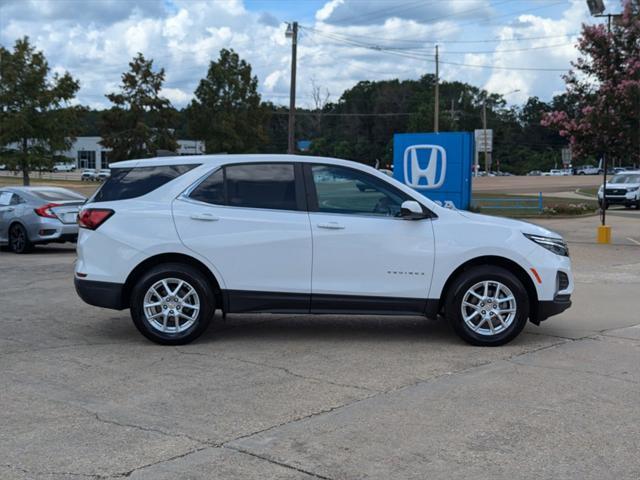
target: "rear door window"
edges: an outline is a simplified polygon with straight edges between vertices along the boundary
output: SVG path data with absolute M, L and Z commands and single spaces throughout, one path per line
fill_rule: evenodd
M 198 166 L 200 164 L 190 164 L 188 165 L 173 165 L 127 168 L 115 168 L 111 170 L 111 175 L 102 186 L 92 199 L 93 202 L 100 202 L 121 200 L 139 197 L 149 193 Z
M 297 192 L 295 168 L 293 163 L 260 163 L 258 164 L 240 164 L 226 166 L 214 172 L 197 186 L 190 194 L 190 198 L 211 204 L 250 208 L 256 208 L 286 210 L 298 210 L 298 197 L 301 192 Z

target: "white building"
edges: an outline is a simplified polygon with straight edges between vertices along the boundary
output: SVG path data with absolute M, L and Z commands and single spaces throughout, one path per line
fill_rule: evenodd
M 78 137 L 69 150 L 60 153 L 60 155 L 70 158 L 75 162 L 78 169 L 89 168 L 93 168 L 97 169 L 109 167 L 109 155 L 110 149 L 104 147 L 99 143 L 102 137 L 96 136 L 86 136 L 84 137 Z M 179 155 L 201 155 L 205 153 L 205 146 L 203 141 L 197 140 L 177 140 L 179 146 L 177 153 Z
M 109 155 L 110 149 L 104 147 L 100 144 L 101 136 L 85 136 L 76 138 L 69 150 L 58 152 L 58 155 L 69 158 L 75 164 L 78 169 L 91 168 L 100 169 L 109 167 Z M 205 145 L 203 141 L 197 140 L 177 140 L 178 145 L 177 155 L 201 155 L 205 153 Z M 19 150 L 19 144 L 15 143 L 7 145 L 8 149 Z

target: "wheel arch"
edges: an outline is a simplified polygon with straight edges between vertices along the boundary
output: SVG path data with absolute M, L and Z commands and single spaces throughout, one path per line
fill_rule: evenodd
M 525 269 L 516 262 L 506 257 L 494 256 L 480 256 L 466 261 L 455 269 L 448 277 L 442 289 L 438 305 L 438 312 L 442 311 L 445 303 L 448 292 L 455 280 L 466 271 L 474 267 L 482 265 L 497 266 L 501 267 L 515 275 L 521 281 L 525 288 L 530 299 L 530 308 L 529 317 L 533 323 L 539 324 L 537 320 L 538 295 L 537 290 L 531 277 Z
M 124 284 L 122 292 L 122 301 L 125 307 L 129 307 L 132 290 L 137 280 L 147 271 L 155 266 L 165 263 L 181 263 L 189 265 L 197 269 L 207 278 L 213 289 L 217 304 L 224 310 L 226 303 L 224 302 L 223 293 L 218 280 L 212 271 L 203 263 L 199 260 L 191 256 L 180 253 L 163 253 L 149 257 L 138 264 L 129 274 Z

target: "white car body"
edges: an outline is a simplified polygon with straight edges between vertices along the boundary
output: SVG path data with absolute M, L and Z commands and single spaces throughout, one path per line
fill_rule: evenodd
M 421 313 L 434 318 L 441 310 L 448 283 L 464 267 L 485 262 L 515 269 L 530 289 L 531 319 L 536 323 L 567 308 L 573 288 L 570 259 L 547 250 L 523 235 L 530 234 L 562 241 L 559 235 L 536 225 L 440 207 L 411 188 L 370 167 L 350 161 L 304 156 L 252 155 L 218 155 L 193 157 L 169 157 L 121 162 L 111 165 L 113 176 L 118 169 L 186 164 L 198 165 L 166 184 L 138 198 L 94 203 L 90 199 L 84 209 L 100 208 L 115 211 L 97 230 L 80 229 L 75 282 L 79 293 L 89 304 L 118 309 L 129 307 L 131 280 L 136 268 L 157 258 L 188 258 L 205 267 L 215 280 L 223 298 L 222 309 L 231 313 L 243 311 L 338 312 Z M 219 206 L 191 199 L 189 193 L 202 179 L 224 166 L 262 162 L 293 162 L 297 165 L 314 164 L 345 167 L 387 182 L 430 212 L 430 218 L 414 221 L 393 217 Z M 566 284 L 558 288 L 559 271 L 566 277 Z M 290 308 L 282 304 L 287 297 L 291 299 Z
M 52 171 L 55 172 L 70 172 L 74 170 L 76 166 L 72 163 L 57 163 L 53 166 Z
M 98 176 L 97 171 L 94 169 L 83 169 L 81 173 L 81 180 L 84 181 L 93 181 L 97 180 Z
M 628 207 L 633 206 L 640 208 L 640 171 L 624 171 L 611 177 L 606 186 L 606 201 L 607 205 L 615 204 L 624 205 Z M 603 185 L 601 185 L 597 193 L 599 203 L 603 202 Z

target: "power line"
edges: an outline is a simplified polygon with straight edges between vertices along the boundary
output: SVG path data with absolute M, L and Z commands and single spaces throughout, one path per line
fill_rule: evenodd
M 322 34 L 313 30 L 315 29 L 309 29 L 317 35 L 323 36 L 336 42 L 389 54 L 407 58 L 417 59 L 429 62 L 436 61 L 429 55 L 423 55 L 416 53 L 411 53 L 399 51 L 386 47 L 349 40 L 337 38 L 329 34 Z M 566 72 L 566 69 L 560 69 L 541 67 L 509 67 L 490 65 L 469 64 L 458 62 L 442 61 L 441 59 L 440 63 L 450 65 L 477 68 L 481 68 L 518 71 L 535 71 Z M 302 27 L 308 30 L 309 27 Z
M 554 38 L 570 37 L 578 34 L 581 32 L 572 32 L 564 34 L 525 37 L 506 39 L 495 38 L 489 39 L 459 40 L 452 40 L 422 39 L 417 39 L 413 38 L 409 39 L 397 38 L 392 38 L 376 36 L 370 36 L 354 34 L 347 35 L 336 32 L 329 32 L 325 30 L 309 27 L 307 25 L 306 29 L 313 30 L 319 33 L 326 33 L 338 36 L 360 38 L 385 42 L 398 42 L 422 44 L 429 43 L 434 43 L 445 44 L 449 43 L 456 44 L 494 43 L 507 42 L 515 42 L 533 40 L 538 40 Z

